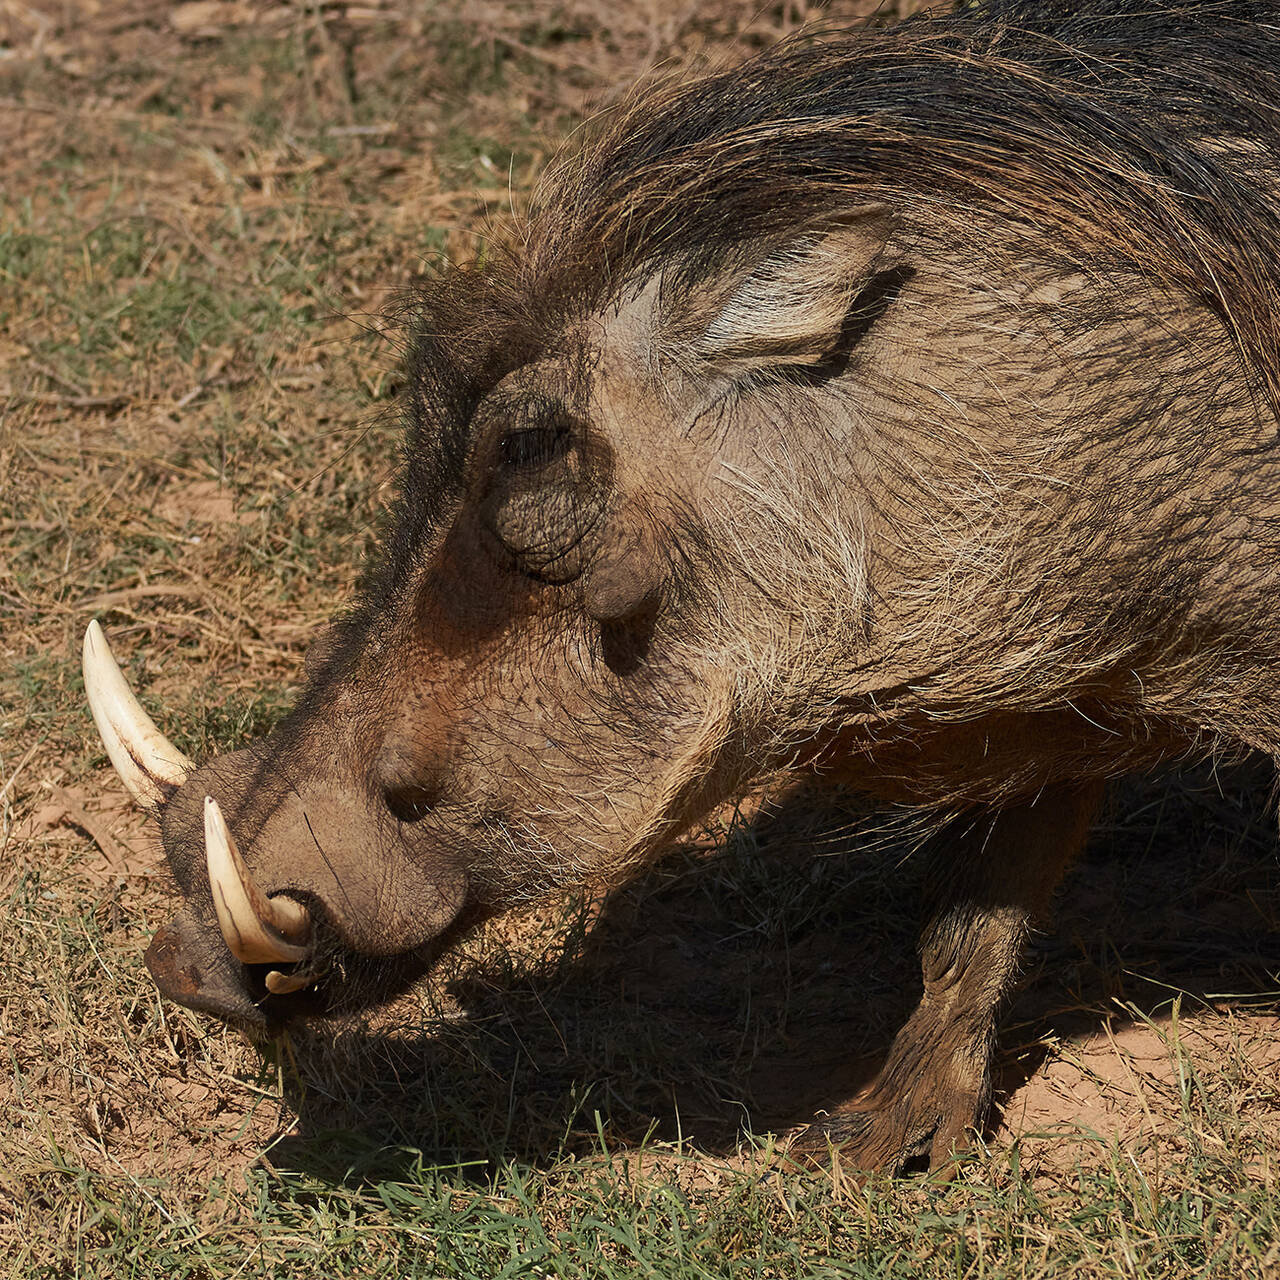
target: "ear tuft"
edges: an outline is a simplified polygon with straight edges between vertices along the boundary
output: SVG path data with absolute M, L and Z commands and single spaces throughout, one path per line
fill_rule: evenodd
M 695 345 L 700 357 L 719 364 L 762 365 L 818 363 L 838 345 L 844 324 L 857 295 L 885 264 L 887 246 L 898 221 L 895 213 L 884 203 L 871 203 L 843 213 L 829 215 L 770 252 L 733 279 Z

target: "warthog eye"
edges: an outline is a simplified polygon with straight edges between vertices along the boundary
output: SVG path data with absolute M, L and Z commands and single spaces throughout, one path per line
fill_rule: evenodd
M 490 526 L 513 559 L 515 568 L 543 582 L 565 583 L 580 575 L 584 553 L 581 545 L 599 519 L 604 500 L 603 459 L 593 442 L 589 425 L 558 399 L 527 393 L 520 400 L 500 399 L 483 413 L 488 423 L 497 418 L 489 444 L 480 456 L 490 460 L 484 501 Z
M 524 428 L 510 432 L 502 437 L 499 447 L 499 451 L 502 461 L 509 466 L 520 469 L 529 469 L 543 466 L 562 457 L 568 448 L 572 438 L 571 430 L 567 424 L 556 424 Z

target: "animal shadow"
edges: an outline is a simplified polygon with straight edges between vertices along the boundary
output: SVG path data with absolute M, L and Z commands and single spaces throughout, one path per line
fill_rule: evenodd
M 272 1158 L 335 1179 L 378 1175 L 425 1163 L 485 1171 L 506 1158 L 543 1164 L 574 1154 L 662 1139 L 714 1154 L 732 1153 L 745 1130 L 782 1132 L 847 1102 L 871 1077 L 920 993 L 915 944 L 923 869 L 910 833 L 886 828 L 849 797 L 796 791 L 769 809 L 688 846 L 598 900 L 582 899 L 496 925 L 390 1010 L 353 1026 L 316 1025 L 292 1039 L 288 1094 L 300 1123 Z M 1269 762 L 1250 760 L 1241 765 L 1128 781 L 1119 786 L 1088 851 L 1060 893 L 1055 924 L 1031 944 L 1023 983 L 1003 1021 L 997 1103 L 1041 1065 L 1045 1037 L 1083 1034 L 1138 1012 L 1157 1017 L 1179 991 L 1188 1007 L 1274 991 L 1280 969 L 1280 894 Z

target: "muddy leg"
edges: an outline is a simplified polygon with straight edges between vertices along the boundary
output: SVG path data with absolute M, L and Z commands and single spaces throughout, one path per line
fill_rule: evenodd
M 799 1148 L 821 1154 L 828 1140 L 841 1146 L 843 1158 L 857 1167 L 898 1169 L 909 1158 L 926 1153 L 935 1165 L 968 1143 L 968 1130 L 982 1125 L 991 1097 L 990 1071 L 999 1007 L 1014 980 L 1028 928 L 1045 916 L 1053 890 L 1085 841 L 1103 791 L 1100 783 L 1045 791 L 1035 801 L 991 813 L 981 812 L 958 824 L 962 841 L 940 840 L 932 851 L 924 927 L 919 941 L 925 987 L 920 1004 L 895 1039 L 879 1075 L 850 1111 L 808 1128 L 798 1139 Z

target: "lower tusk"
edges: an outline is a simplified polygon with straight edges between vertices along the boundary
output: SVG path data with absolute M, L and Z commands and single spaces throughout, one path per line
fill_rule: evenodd
M 206 795 L 204 816 L 207 867 L 214 906 L 221 932 L 231 953 L 244 964 L 275 963 L 295 963 L 305 958 L 309 949 L 301 944 L 310 934 L 310 913 L 300 904 L 286 897 L 268 898 L 257 885 L 236 847 L 217 801 Z
M 313 984 L 318 976 L 314 973 L 296 973 L 286 974 L 276 970 L 272 970 L 265 976 L 265 983 L 267 990 L 273 994 L 280 995 L 289 994 L 303 989 Z
M 138 803 L 148 810 L 155 809 L 176 787 L 181 785 L 194 766 L 191 761 L 165 738 L 134 696 L 115 661 L 99 623 L 95 620 L 88 625 L 83 642 L 83 672 L 86 692 L 97 728 L 112 764 L 126 787 Z

